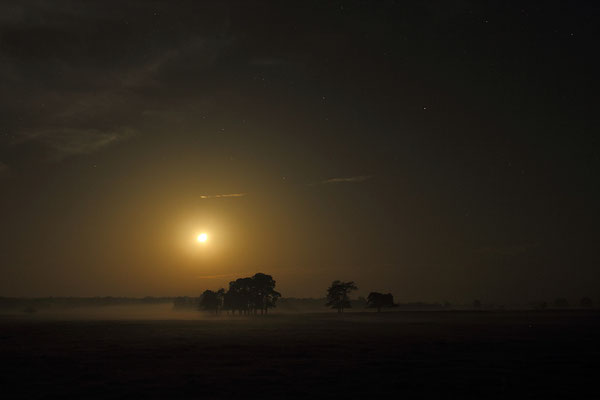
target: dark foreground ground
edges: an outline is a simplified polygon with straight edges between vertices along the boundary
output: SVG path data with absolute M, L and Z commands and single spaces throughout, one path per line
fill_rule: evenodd
M 344 397 L 349 399 L 379 396 L 410 399 L 426 397 L 447 398 L 600 398 L 600 314 L 596 312 L 398 312 L 390 313 L 271 315 L 263 318 L 207 319 L 200 320 L 72 321 L 49 320 L 37 317 L 0 317 L 0 381 L 4 398 L 42 398 L 58 396 L 65 398 L 234 398 Z

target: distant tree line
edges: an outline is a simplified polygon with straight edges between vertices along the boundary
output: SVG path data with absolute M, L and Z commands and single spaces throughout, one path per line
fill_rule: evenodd
M 212 312 L 218 314 L 224 310 L 228 313 L 244 315 L 253 314 L 266 314 L 270 308 L 275 307 L 282 294 L 275 290 L 275 282 L 271 276 L 262 273 L 258 273 L 251 277 L 241 278 L 229 283 L 229 290 L 220 289 L 216 291 L 205 290 L 200 297 L 179 297 L 175 299 L 174 304 L 176 308 L 193 308 Z M 450 302 L 436 303 L 412 302 L 413 303 L 396 304 L 391 293 L 370 292 L 367 298 L 350 299 L 350 294 L 359 289 L 353 281 L 344 281 L 336 280 L 327 288 L 325 301 L 324 305 L 343 313 L 345 309 L 356 307 L 375 309 L 379 312 L 386 308 L 397 308 L 403 310 L 431 310 L 470 309 L 503 310 L 504 306 L 490 303 L 483 304 L 482 300 L 476 299 L 470 304 L 459 305 L 453 306 Z M 283 298 L 280 303 L 288 311 L 318 311 L 323 304 L 321 299 L 308 298 L 304 299 L 294 298 Z M 532 306 L 537 309 L 541 310 L 549 308 L 557 309 L 566 308 L 594 308 L 594 303 L 590 297 L 582 297 L 576 306 L 572 307 L 565 298 L 560 297 L 554 300 L 550 305 L 546 302 L 537 303 Z
M 361 297 L 358 298 L 358 303 L 366 307 L 376 309 L 378 313 L 383 308 L 401 307 L 403 309 L 412 309 L 416 310 L 425 309 L 451 309 L 452 305 L 447 301 L 442 304 L 436 303 L 409 303 L 401 305 L 394 303 L 393 295 L 390 293 L 385 294 L 377 292 L 371 292 L 366 299 Z M 327 291 L 326 301 L 325 305 L 336 310 L 341 313 L 347 308 L 351 308 L 353 303 L 357 302 L 350 299 L 349 294 L 358 289 L 354 281 L 345 282 L 337 280 L 332 282 Z M 556 298 L 550 307 L 547 302 L 538 303 L 535 307 L 537 309 L 545 309 L 549 308 L 558 309 L 573 308 L 590 309 L 594 307 L 594 302 L 590 297 L 584 296 L 580 300 L 577 306 L 571 306 L 565 297 Z M 476 299 L 471 304 L 472 309 L 478 310 L 483 308 L 482 300 Z M 494 309 L 503 310 L 505 306 L 492 304 L 486 304 L 486 309 Z M 460 309 L 466 306 L 459 306 Z
M 563 297 L 558 297 L 550 304 L 545 301 L 540 302 L 535 305 L 535 308 L 539 310 L 545 310 L 550 308 L 553 309 L 563 309 L 572 307 L 568 300 Z M 594 303 L 592 299 L 586 296 L 585 296 L 580 299 L 579 304 L 579 308 L 588 309 L 594 307 Z

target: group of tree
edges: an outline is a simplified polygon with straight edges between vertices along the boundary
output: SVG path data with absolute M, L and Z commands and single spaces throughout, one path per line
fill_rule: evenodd
M 221 289 L 217 291 L 207 290 L 201 295 L 199 303 L 199 308 L 219 314 L 223 310 L 235 314 L 236 310 L 240 314 L 264 314 L 268 313 L 268 309 L 276 306 L 277 299 L 281 297 L 281 294 L 275 290 L 275 280 L 268 274 L 258 273 L 251 277 L 242 278 L 229 282 L 229 290 Z
M 338 313 L 342 313 L 345 308 L 350 308 L 351 304 L 349 296 L 350 293 L 358 289 L 355 283 L 352 281 L 345 282 L 337 280 L 332 282 L 331 286 L 327 290 L 327 301 L 326 305 L 334 309 L 337 309 Z M 394 302 L 392 293 L 383 294 L 378 292 L 371 292 L 366 299 L 366 308 L 376 308 L 379 313 L 382 308 L 393 307 L 397 306 Z
M 270 308 L 274 308 L 281 294 L 275 290 L 275 280 L 268 274 L 258 273 L 251 277 L 242 278 L 229 282 L 229 290 L 221 289 L 215 291 L 205 290 L 199 298 L 177 298 L 174 306 L 184 306 L 188 304 L 200 309 L 218 314 L 224 310 L 228 313 L 244 315 L 255 314 L 266 314 Z M 342 313 L 346 309 L 352 307 L 352 302 L 356 306 L 376 309 L 378 313 L 384 308 L 399 307 L 394 302 L 393 295 L 389 293 L 370 292 L 366 299 L 361 297 L 357 300 L 350 300 L 350 293 L 359 289 L 354 282 L 337 280 L 332 282 L 327 291 L 326 301 L 325 305 Z M 570 306 L 565 298 L 559 298 L 554 301 L 553 308 L 564 308 Z M 580 308 L 593 308 L 593 301 L 587 297 L 583 297 L 580 302 Z M 472 304 L 473 309 L 481 309 L 484 304 L 477 298 Z M 544 309 L 549 305 L 544 302 L 537 308 Z M 451 305 L 447 303 L 443 306 L 448 309 Z
M 572 307 L 567 299 L 563 297 L 559 297 L 554 300 L 551 306 L 555 309 L 562 309 Z M 585 296 L 580 299 L 579 304 L 579 308 L 593 308 L 594 304 L 592 299 L 586 296 Z M 543 310 L 549 308 L 549 304 L 545 301 L 538 304 L 536 308 Z

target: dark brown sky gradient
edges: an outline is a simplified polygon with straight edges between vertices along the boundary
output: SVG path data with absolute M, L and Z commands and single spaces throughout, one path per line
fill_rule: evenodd
M 598 240 L 598 64 L 596 52 L 600 11 L 596 2 L 419 1 L 409 2 L 314 1 L 290 2 L 146 2 L 14 1 L 0 4 L 0 296 L 190 295 L 225 285 L 235 276 L 260 272 L 273 274 L 284 296 L 321 296 L 331 279 L 355 280 L 364 295 L 371 290 L 392 291 L 400 301 L 469 301 L 476 297 L 491 301 L 526 301 L 565 296 L 600 296 Z M 199 231 L 209 232 L 210 242 L 202 248 L 193 241 Z

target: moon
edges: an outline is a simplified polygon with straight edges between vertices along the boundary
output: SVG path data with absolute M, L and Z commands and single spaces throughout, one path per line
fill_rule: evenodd
M 207 241 L 208 237 L 206 233 L 202 233 L 196 237 L 198 242 L 203 243 Z

